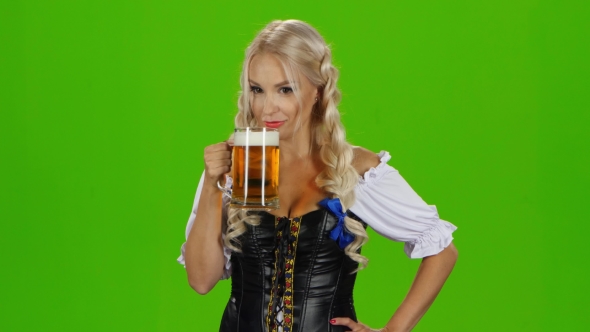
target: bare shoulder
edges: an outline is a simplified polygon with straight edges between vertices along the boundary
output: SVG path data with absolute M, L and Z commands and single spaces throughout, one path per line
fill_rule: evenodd
M 375 153 L 362 147 L 353 147 L 353 151 L 354 155 L 353 157 L 352 166 L 355 168 L 359 175 L 363 176 L 370 168 L 378 166 L 380 162 L 379 156 Z

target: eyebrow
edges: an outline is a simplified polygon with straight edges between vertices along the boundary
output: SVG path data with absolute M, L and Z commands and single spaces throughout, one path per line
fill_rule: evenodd
M 287 80 L 280 82 L 274 85 L 275 87 L 279 87 L 281 86 L 290 84 L 291 83 Z M 252 84 L 260 86 L 260 84 L 254 81 L 249 79 L 249 82 Z M 292 82 L 295 84 L 298 82 Z

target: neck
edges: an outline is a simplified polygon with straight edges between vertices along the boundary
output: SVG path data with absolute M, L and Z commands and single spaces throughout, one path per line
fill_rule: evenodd
M 311 136 L 309 130 L 305 131 L 302 130 L 293 136 L 289 137 L 281 138 L 279 144 L 281 153 L 280 154 L 281 162 L 289 162 L 302 159 L 312 158 L 315 151 L 312 147 Z

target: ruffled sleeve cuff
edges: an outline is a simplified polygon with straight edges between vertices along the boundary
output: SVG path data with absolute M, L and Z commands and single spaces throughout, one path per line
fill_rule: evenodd
M 423 233 L 421 236 L 414 240 L 405 243 L 404 247 L 404 251 L 409 258 L 421 258 L 438 254 L 440 252 L 444 249 L 449 246 L 453 239 L 452 233 L 458 228 L 449 222 L 439 219 L 439 221 L 432 227 Z
M 186 264 L 184 256 L 185 256 L 185 250 L 186 242 L 182 244 L 181 249 L 181 255 L 177 258 L 177 262 L 182 265 L 186 268 Z
M 356 199 L 355 204 L 349 209 L 364 221 L 379 234 L 392 240 L 405 243 L 404 252 L 411 258 L 420 258 L 437 254 L 449 245 L 453 239 L 452 234 L 457 228 L 452 224 L 439 218 L 436 206 L 426 204 L 422 199 L 409 185 L 396 169 L 387 164 L 391 157 L 386 151 L 379 152 L 380 164 L 366 172 L 359 182 L 355 189 Z

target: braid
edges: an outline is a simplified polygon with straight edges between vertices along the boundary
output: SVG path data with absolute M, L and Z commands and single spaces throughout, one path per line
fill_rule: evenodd
M 327 192 L 332 193 L 334 198 L 340 198 L 344 212 L 355 202 L 354 189 L 358 181 L 359 175 L 352 165 L 353 155 L 352 146 L 346 141 L 344 128 L 340 120 L 340 115 L 336 107 L 342 95 L 336 86 L 338 71 L 331 63 L 331 51 L 327 48 L 320 67 L 321 76 L 326 80 L 321 98 L 321 107 L 325 110 L 323 118 L 323 126 L 318 126 L 315 135 L 316 144 L 320 146 L 320 157 L 326 168 L 316 177 L 316 184 Z M 367 266 L 368 259 L 359 254 L 360 247 L 367 242 L 368 236 L 364 227 L 359 221 L 346 216 L 345 225 L 348 231 L 356 236 L 354 241 L 345 248 L 345 253 L 352 259 L 360 264 L 359 270 Z
M 234 208 L 230 208 L 229 205 L 230 201 L 228 200 L 224 208 L 228 211 L 227 216 L 226 226 L 225 232 L 224 245 L 234 251 L 241 252 L 240 245 L 239 236 L 246 232 L 247 228 L 245 224 L 248 224 L 252 226 L 258 226 L 260 223 L 260 217 L 257 215 L 251 215 L 245 210 Z

